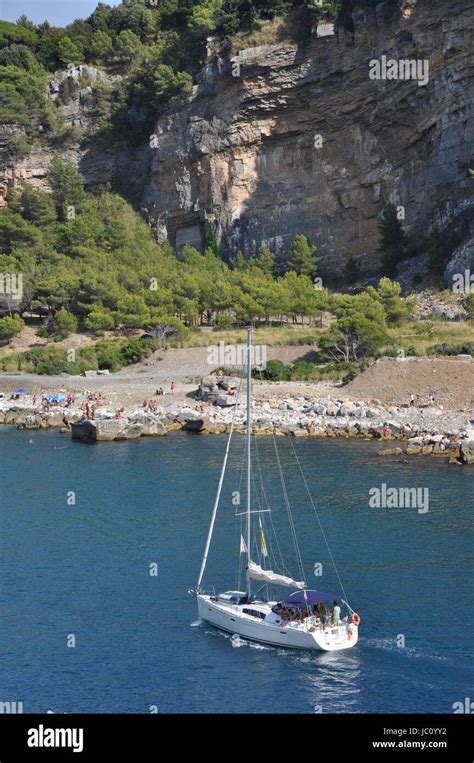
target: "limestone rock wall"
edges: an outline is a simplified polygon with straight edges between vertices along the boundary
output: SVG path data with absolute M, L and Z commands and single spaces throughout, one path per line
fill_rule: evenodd
M 155 126 L 157 148 L 149 149 L 148 180 L 136 196 L 160 238 L 168 236 L 174 244 L 201 243 L 210 224 L 217 226 L 226 252 L 255 253 L 262 242 L 285 253 L 295 233 L 303 232 L 318 246 L 323 274 L 337 275 L 350 254 L 360 259 L 364 271 L 378 266 L 378 216 L 388 200 L 405 207 L 407 229 L 421 231 L 435 220 L 443 227 L 459 215 L 468 214 L 474 202 L 473 182 L 468 173 L 474 132 L 472 13 L 468 0 L 419 0 L 411 17 L 389 26 L 381 21 L 382 5 L 375 12 L 354 14 L 354 35 L 339 30 L 336 35 L 313 39 L 304 51 L 287 43 L 244 50 L 232 62 L 214 62 L 202 70 L 190 104 L 172 108 Z M 421 87 L 416 80 L 376 81 L 369 78 L 369 60 L 382 57 L 429 60 L 429 82 Z M 322 148 L 314 148 L 317 135 L 321 135 Z

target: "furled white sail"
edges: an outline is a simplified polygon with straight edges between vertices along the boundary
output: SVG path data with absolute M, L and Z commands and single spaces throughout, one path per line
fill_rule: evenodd
M 248 575 L 251 579 L 277 585 L 301 589 L 305 588 L 306 585 L 304 581 L 296 581 L 289 577 L 275 573 L 271 570 L 263 570 L 262 567 L 249 560 L 248 569 Z

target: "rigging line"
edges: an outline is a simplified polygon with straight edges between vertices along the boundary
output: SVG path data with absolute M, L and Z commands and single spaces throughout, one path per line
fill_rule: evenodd
M 234 427 L 234 423 L 236 414 L 236 410 L 234 408 L 229 436 L 227 444 L 216 496 L 213 508 L 205 549 L 198 580 L 197 588 L 199 591 L 204 574 L 213 533 L 219 503 L 222 489 L 230 446 Z M 237 398 L 237 402 L 240 394 L 241 385 L 240 384 Z
M 245 454 L 246 450 L 245 437 L 243 443 L 242 453 L 237 455 L 237 465 L 240 459 L 240 468 L 238 488 L 239 503 L 237 504 L 236 509 L 240 508 L 240 497 L 242 493 L 242 483 L 245 467 Z M 240 515 L 240 533 L 239 542 L 238 565 L 238 588 L 240 591 L 240 582 L 242 571 L 242 555 L 240 551 L 241 538 L 244 538 L 244 531 L 242 517 Z M 236 523 L 238 514 L 234 512 Z
M 300 551 L 290 505 L 283 471 L 276 443 L 276 439 L 273 432 L 273 439 L 275 452 L 281 481 L 285 504 L 287 509 L 290 528 L 292 534 L 297 563 L 303 580 L 305 579 L 304 569 Z
M 240 500 L 242 493 L 242 484 L 246 467 L 246 461 L 247 445 L 246 438 L 242 437 L 241 441 L 242 445 L 240 452 L 237 456 L 237 464 L 240 460 L 240 470 L 238 487 L 239 503 L 237 509 L 240 505 Z M 242 553 L 240 553 L 240 546 L 241 538 L 244 538 L 245 534 L 244 519 L 245 515 L 243 512 L 240 516 L 240 535 L 239 542 L 238 565 L 238 589 L 241 590 L 241 583 L 244 561 L 244 557 Z M 243 367 L 242 374 L 239 390 L 240 391 L 245 377 Z M 243 401 L 241 399 L 241 406 Z M 238 406 L 236 405 L 236 411 Z
M 270 523 L 279 557 L 279 560 L 281 564 L 281 571 L 286 573 L 290 578 L 292 575 L 288 569 L 284 561 L 283 556 L 279 542 L 272 514 L 270 512 Z M 262 491 L 264 495 L 268 508 L 270 508 L 264 487 L 262 479 Z M 257 456 L 258 454 L 258 440 L 255 441 L 255 446 L 257 450 Z M 260 369 L 260 380 L 263 381 L 263 374 Z M 274 436 L 274 428 L 273 430 L 273 438 Z M 259 472 L 262 474 L 262 471 Z M 276 451 L 276 444 L 275 449 Z M 260 459 L 259 462 L 260 465 Z
M 234 549 L 237 545 L 237 541 L 239 544 L 239 553 L 237 557 L 234 562 L 234 566 L 235 578 L 238 579 L 239 573 L 240 546 L 239 524 L 237 515 L 234 512 Z
M 268 537 L 265 533 L 266 527 L 265 520 L 265 516 L 259 516 L 259 529 L 254 528 L 253 540 L 256 545 L 256 553 L 258 557 L 258 563 L 263 566 L 266 557 L 268 560 L 268 565 L 272 566 L 272 559 L 276 561 L 271 544 Z M 254 490 L 255 499 L 255 503 L 260 511 L 265 511 L 265 505 L 269 513 L 272 513 L 267 501 L 265 503 L 257 490 L 255 474 L 255 469 L 252 469 L 252 482 Z M 254 445 L 254 452 L 256 453 L 257 467 L 259 470 L 260 481 L 263 487 L 260 465 L 260 459 L 257 445 L 255 440 Z M 267 557 L 264 556 L 261 544 L 260 521 L 267 551 Z M 265 496 L 264 490 L 263 495 Z
M 241 551 L 241 540 L 240 540 L 243 536 L 243 520 L 241 515 L 240 520 L 240 533 L 239 542 L 238 565 L 237 589 L 237 590 L 241 591 L 241 587 L 242 564 L 242 557 L 243 555 Z M 237 522 L 237 515 L 236 517 L 236 524 Z
M 297 464 L 300 472 L 307 492 L 314 512 L 316 516 L 322 535 L 334 569 L 342 592 L 347 603 L 349 602 L 349 600 L 341 580 L 334 557 L 332 553 L 315 505 L 308 485 L 294 446 L 294 443 L 290 440 Z
M 260 484 L 262 491 L 262 495 L 257 494 L 257 504 L 264 512 L 265 506 L 270 513 L 271 511 L 263 488 L 262 473 L 260 462 L 260 455 L 258 451 L 258 447 L 255 440 L 255 446 L 254 448 L 256 455 L 257 466 L 259 471 Z M 260 516 L 259 519 L 262 524 L 263 538 L 264 536 L 267 550 L 268 565 L 272 567 L 277 560 L 273 550 L 272 544 L 268 536 L 265 532 L 267 529 L 264 516 Z M 258 546 L 261 550 L 261 537 L 259 532 L 259 541 Z M 253 474 L 253 479 L 255 487 L 255 492 L 257 492 L 257 488 L 255 484 L 255 477 Z
M 263 554 L 261 545 L 260 522 L 258 530 L 254 524 L 254 535 L 259 564 L 262 564 L 263 560 Z M 260 496 L 257 491 L 255 481 L 255 474 L 253 469 L 252 472 L 252 482 L 254 490 L 255 502 L 256 507 L 257 505 L 257 510 L 263 510 L 263 505 L 261 501 Z M 262 524 L 262 528 L 265 527 L 260 514 L 259 518 Z M 267 546 L 267 555 L 269 555 L 269 550 Z
M 271 513 L 270 515 L 270 521 L 271 529 L 275 543 L 278 553 L 279 558 L 279 562 L 281 570 L 284 573 L 289 577 L 291 577 L 291 573 L 285 565 L 276 530 Z
M 271 531 L 272 531 L 276 549 L 278 553 L 279 559 L 277 559 L 277 554 L 274 553 L 273 548 L 273 538 L 269 546 L 269 555 L 275 560 L 277 568 L 280 565 L 280 569 L 289 576 L 291 576 L 284 563 L 282 554 L 272 516 L 271 509 L 264 486 L 263 480 L 261 464 L 258 442 L 258 437 L 255 441 L 255 449 L 259 471 L 261 485 L 261 489 L 264 503 L 263 505 L 270 510 L 269 521 Z M 265 518 L 262 518 L 262 522 L 265 526 Z
M 278 552 L 280 567 L 281 571 L 285 573 L 289 577 L 291 577 L 291 573 L 286 566 L 283 557 L 280 545 L 278 540 L 278 536 L 273 519 L 272 512 L 269 515 L 269 520 L 275 543 L 275 546 Z M 262 475 L 261 463 L 258 448 L 258 437 L 255 440 L 255 447 L 257 455 L 257 460 L 259 465 L 261 482 L 262 491 L 267 508 L 271 509 L 264 486 Z M 260 382 L 264 382 L 263 371 L 259 369 Z M 273 431 L 274 433 L 274 426 L 272 426 Z M 272 549 L 273 547 L 273 540 L 272 542 Z
M 236 455 L 237 461 L 240 465 L 238 489 L 239 502 L 236 507 L 237 512 L 241 504 L 242 486 L 246 469 L 246 464 L 247 444 L 246 437 L 242 437 L 240 441 L 241 443 L 240 453 Z M 244 555 L 240 551 L 241 538 L 245 540 L 245 513 L 240 514 L 240 535 L 239 542 L 238 565 L 238 589 L 241 590 L 241 581 L 244 564 Z M 242 386 L 245 378 L 245 369 L 242 368 L 242 374 L 239 390 Z M 240 402 L 241 407 L 243 407 L 243 398 Z M 236 514 L 237 519 L 238 514 Z

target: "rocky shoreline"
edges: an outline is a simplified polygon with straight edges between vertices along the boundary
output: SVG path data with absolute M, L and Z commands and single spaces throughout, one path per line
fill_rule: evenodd
M 474 464 L 474 427 L 469 424 L 466 413 L 446 410 L 432 406 L 383 406 L 379 400 L 352 400 L 344 398 L 317 398 L 312 395 L 280 397 L 276 394 L 253 402 L 253 434 L 263 436 L 268 435 L 306 437 L 339 437 L 381 441 L 381 455 L 428 455 L 446 457 L 453 463 Z M 131 440 L 146 436 L 164 436 L 173 431 L 181 430 L 199 435 L 228 433 L 234 420 L 234 431 L 241 434 L 245 432 L 245 406 L 236 406 L 237 398 L 233 383 L 202 382 L 193 401 L 179 400 L 161 405 L 154 403 L 130 409 L 121 409 L 117 412 L 105 406 L 97 405 L 91 419 L 84 415 L 84 402 L 76 401 L 65 406 L 55 405 L 45 411 L 43 401 L 33 403 L 31 397 L 26 395 L 17 400 L 0 400 L 0 424 L 12 425 L 24 430 L 55 428 L 79 441 L 95 442 Z

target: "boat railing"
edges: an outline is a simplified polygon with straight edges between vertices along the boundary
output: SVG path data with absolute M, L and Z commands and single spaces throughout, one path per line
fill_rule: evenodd
M 217 596 L 216 591 L 214 586 L 207 588 L 200 588 L 198 592 L 199 594 Z
M 291 621 L 287 624 L 291 627 L 302 630 L 310 630 L 312 631 L 318 629 L 324 631 L 329 630 L 333 630 L 341 628 L 347 628 L 351 622 L 347 619 L 346 621 L 342 620 L 337 624 L 335 624 L 330 621 L 324 623 L 318 617 L 310 616 L 312 617 L 305 618 L 303 622 L 299 621 Z

